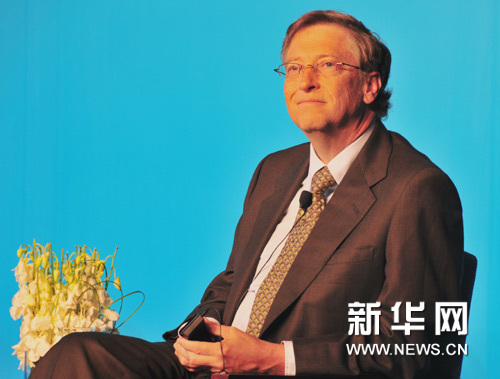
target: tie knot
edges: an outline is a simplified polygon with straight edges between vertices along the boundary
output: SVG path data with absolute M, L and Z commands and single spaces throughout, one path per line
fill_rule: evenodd
M 327 166 L 324 167 L 317 171 L 314 175 L 312 179 L 312 193 L 325 193 L 326 189 L 334 185 L 335 184 L 335 180 L 331 174 Z

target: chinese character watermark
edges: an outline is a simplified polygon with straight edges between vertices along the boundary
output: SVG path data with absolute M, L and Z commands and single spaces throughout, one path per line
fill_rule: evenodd
M 391 326 L 392 330 L 404 330 L 405 335 L 410 335 L 411 330 L 424 330 L 425 326 L 424 325 L 425 320 L 424 317 L 413 317 L 412 314 L 414 312 L 420 312 L 424 311 L 425 307 L 424 302 L 420 302 L 418 306 L 412 306 L 410 302 L 406 302 L 406 322 L 401 325 L 395 325 L 400 322 L 399 319 L 400 307 L 403 302 L 398 302 L 390 309 L 393 311 L 395 324 Z M 420 325 L 414 325 L 416 324 L 422 324 Z
M 436 302 L 435 315 L 435 334 L 440 336 L 442 332 L 458 332 L 458 335 L 466 335 L 468 330 L 467 307 L 467 302 Z
M 355 302 L 353 303 L 348 303 L 349 310 L 348 315 L 349 328 L 348 335 L 379 335 L 380 329 L 380 321 L 381 311 L 379 310 L 381 302 L 367 303 Z M 467 309 L 467 302 L 436 302 L 435 311 L 435 334 L 440 335 L 444 332 L 456 332 L 460 335 L 466 335 L 468 330 Z M 412 305 L 411 302 L 404 302 L 405 315 L 400 317 L 402 302 L 398 301 L 391 308 L 394 323 L 391 325 L 391 329 L 403 331 L 405 335 L 410 335 L 412 331 L 421 331 L 425 330 L 425 317 L 417 317 L 414 313 L 425 311 L 425 302 L 419 302 L 418 305 Z
M 372 334 L 372 325 L 374 330 L 373 335 L 379 335 L 379 327 L 381 311 L 373 309 L 380 307 L 380 302 L 370 303 L 353 302 L 348 304 L 349 308 L 348 315 L 349 329 L 348 334 L 363 335 L 368 335 Z

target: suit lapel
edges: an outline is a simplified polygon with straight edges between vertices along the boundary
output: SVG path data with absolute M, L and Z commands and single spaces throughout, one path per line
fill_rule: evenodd
M 365 146 L 360 153 L 325 208 L 318 221 L 294 262 L 276 296 L 262 329 L 261 337 L 277 317 L 297 299 L 315 278 L 342 242 L 363 218 L 376 200 L 370 188 L 376 183 L 384 178 L 386 173 L 389 155 L 392 147 L 389 134 L 381 124 L 376 126 Z
M 240 275 L 239 280 L 234 282 L 234 295 L 228 303 L 226 309 L 230 311 L 224 315 L 225 322 L 228 323 L 232 321 L 242 297 L 253 279 L 262 251 L 270 238 L 276 227 L 283 217 L 290 203 L 307 174 L 307 170 L 309 165 L 309 154 L 302 154 L 296 163 L 292 165 L 288 163 L 285 170 L 281 171 L 276 175 L 274 183 L 270 187 L 262 201 L 257 199 L 256 202 L 260 204 L 258 212 L 247 242 L 240 264 L 243 269 L 238 271 Z

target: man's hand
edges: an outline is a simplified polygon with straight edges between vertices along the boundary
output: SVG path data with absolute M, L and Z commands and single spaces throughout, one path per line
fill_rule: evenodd
M 192 372 L 203 370 L 214 372 L 226 371 L 230 373 L 261 373 L 279 375 L 284 375 L 285 360 L 284 345 L 272 343 L 258 339 L 236 328 L 227 326 L 221 326 L 216 322 L 204 318 L 207 328 L 213 335 L 222 336 L 223 342 L 208 342 L 190 341 L 180 336 L 174 345 L 176 355 L 182 365 Z M 221 353 L 221 343 L 224 360 Z

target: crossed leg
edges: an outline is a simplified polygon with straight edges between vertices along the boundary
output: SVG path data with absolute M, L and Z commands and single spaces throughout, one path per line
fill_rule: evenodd
M 29 379 L 45 379 L 49 378 L 60 379 L 120 378 L 125 379 L 152 378 L 170 378 L 189 379 L 202 377 L 201 372 L 197 375 L 192 374 L 181 365 L 174 353 L 173 345 L 168 342 L 153 343 L 133 337 L 94 332 L 86 332 L 67 335 L 51 348 L 47 354 L 37 362 Z

